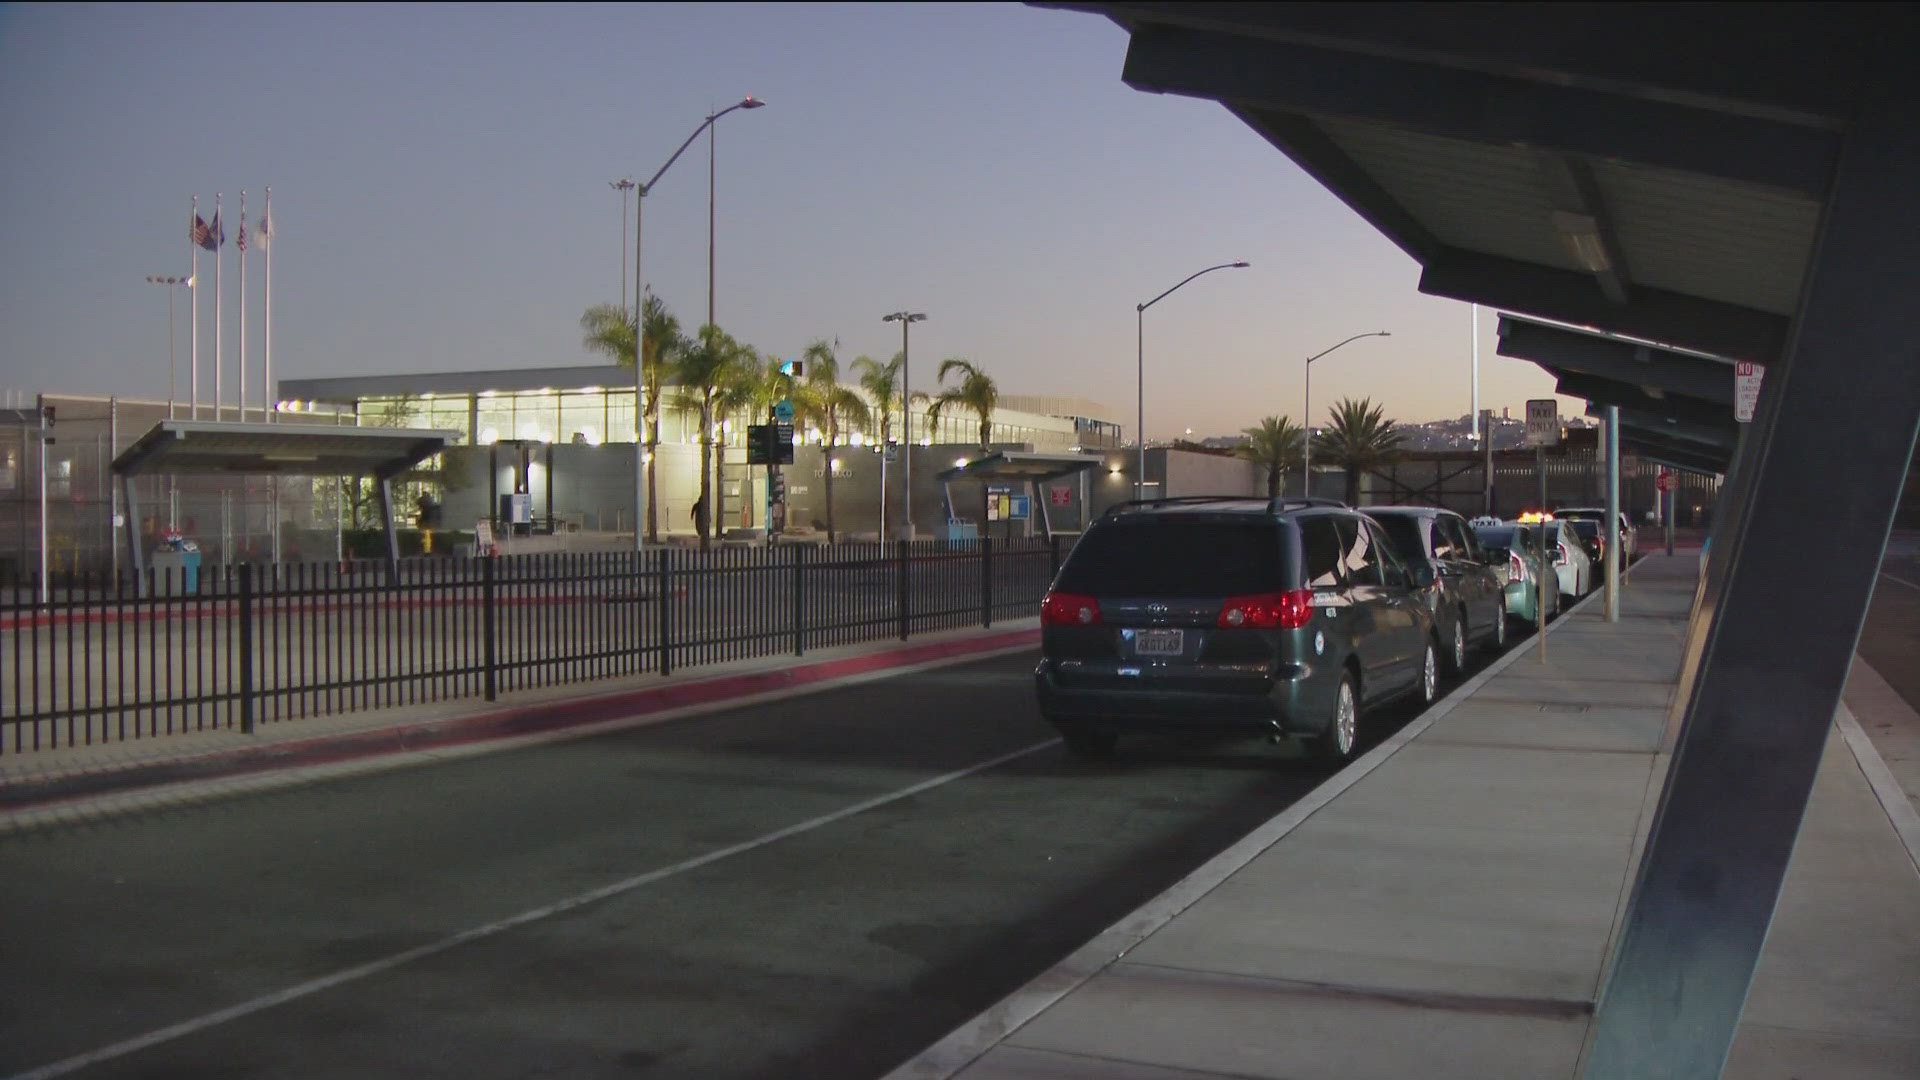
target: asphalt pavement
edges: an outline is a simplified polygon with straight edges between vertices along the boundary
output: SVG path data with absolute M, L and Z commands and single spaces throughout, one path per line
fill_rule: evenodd
M 1118 765 L 1088 766 L 1066 756 L 1033 708 L 1030 654 L 1020 653 L 625 732 L 23 832 L 0 840 L 0 1076 L 576 1076 L 851 1077 L 879 1075 L 1030 978 L 1320 783 L 1326 771 L 1263 743 L 1143 744 Z M 1376 739 L 1409 718 L 1405 709 L 1375 724 Z

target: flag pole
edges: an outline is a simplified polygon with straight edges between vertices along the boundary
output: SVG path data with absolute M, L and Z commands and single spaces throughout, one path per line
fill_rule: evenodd
M 266 203 L 259 232 L 264 261 L 263 387 L 263 402 L 266 406 L 266 421 L 273 422 L 275 418 L 272 399 L 275 393 L 272 377 L 271 354 L 271 264 L 272 260 L 271 207 L 271 186 L 266 186 Z
M 246 208 L 245 201 L 246 195 L 244 188 L 240 193 L 240 227 L 238 235 L 239 275 L 238 310 L 238 360 L 237 367 L 238 383 L 237 394 L 239 410 L 238 420 L 244 424 L 247 418 L 246 367 L 247 339 L 246 334 Z
M 197 264 L 199 245 L 196 233 L 199 222 L 197 193 L 193 198 L 192 219 L 189 224 L 190 242 L 190 306 L 190 374 L 191 418 L 198 421 L 200 404 L 199 398 Z
M 224 402 L 224 373 L 223 330 L 221 309 L 223 292 L 221 275 L 223 238 L 223 225 L 221 219 L 221 208 L 222 194 L 216 192 L 216 210 L 212 225 L 212 236 L 216 265 L 215 308 L 214 312 L 215 324 L 215 376 L 213 418 L 216 422 L 221 421 Z

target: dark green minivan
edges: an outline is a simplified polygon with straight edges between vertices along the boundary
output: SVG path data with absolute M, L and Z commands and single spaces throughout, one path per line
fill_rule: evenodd
M 1339 504 L 1321 500 L 1188 497 L 1120 503 L 1092 525 L 1064 562 L 1043 605 L 1043 658 L 1035 674 L 1040 709 L 1077 755 L 1107 756 L 1123 732 L 1148 731 L 1305 738 L 1327 757 L 1344 760 L 1355 752 L 1361 710 L 1409 693 L 1431 702 L 1438 691 L 1438 647 L 1433 618 L 1418 592 L 1434 585 L 1433 568 L 1404 566 L 1378 524 Z

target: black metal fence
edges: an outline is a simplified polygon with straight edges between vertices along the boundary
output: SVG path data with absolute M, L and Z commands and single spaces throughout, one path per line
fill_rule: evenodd
M 278 720 L 503 693 L 819 649 L 1034 615 L 1063 553 L 1059 542 L 980 540 L 960 545 L 929 541 L 738 549 L 556 554 L 490 559 L 404 559 L 396 579 L 383 562 L 242 565 L 202 570 L 191 583 L 178 570 L 150 571 L 146 579 L 70 576 L 41 601 L 40 582 L 30 579 L 0 594 L 0 753 L 255 725 Z

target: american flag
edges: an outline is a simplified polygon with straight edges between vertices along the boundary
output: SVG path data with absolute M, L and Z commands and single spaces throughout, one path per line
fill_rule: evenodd
M 215 246 L 211 239 L 212 235 L 211 230 L 205 220 L 196 213 L 193 223 L 190 227 L 190 242 L 199 247 L 209 250 L 213 250 Z
M 243 215 L 236 241 L 237 249 L 244 254 L 247 248 L 247 232 L 245 219 Z

